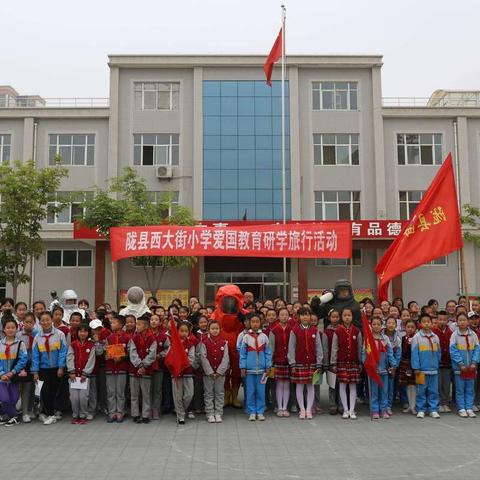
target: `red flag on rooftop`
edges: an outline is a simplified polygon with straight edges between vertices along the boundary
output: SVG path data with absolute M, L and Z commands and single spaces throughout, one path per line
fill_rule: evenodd
M 389 283 L 393 278 L 439 257 L 447 255 L 461 248 L 463 244 L 460 216 L 458 206 L 452 158 L 450 153 L 430 185 L 408 223 L 387 250 L 377 265 L 375 270 L 379 278 L 378 291 L 379 301 L 387 299 Z
M 271 78 L 274 64 L 281 58 L 282 54 L 282 48 L 283 44 L 282 35 L 282 28 L 280 31 L 266 60 L 264 64 L 264 69 L 266 77 L 266 82 L 270 87 L 272 84 Z

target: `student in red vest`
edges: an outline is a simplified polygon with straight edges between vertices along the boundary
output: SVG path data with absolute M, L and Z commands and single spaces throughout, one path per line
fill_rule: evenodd
M 154 372 L 152 365 L 156 359 L 157 343 L 154 336 L 150 330 L 150 320 L 148 315 L 144 314 L 137 319 L 136 326 L 136 332 L 129 344 L 130 374 L 131 410 L 131 414 L 135 423 L 149 423 L 151 414 L 151 378 Z M 139 397 L 141 392 L 142 401 L 142 408 L 140 413 Z
M 450 357 L 450 339 L 453 333 L 448 324 L 448 313 L 444 310 L 437 311 L 437 322 L 436 326 L 432 328 L 432 332 L 437 335 L 440 341 L 441 351 L 441 357 L 439 371 L 439 387 L 438 385 L 440 399 L 438 413 L 447 413 L 451 412 L 450 404 L 450 398 L 452 378 L 452 365 Z
M 205 413 L 206 413 L 208 423 L 221 423 L 222 419 L 224 402 L 224 391 L 225 375 L 229 365 L 229 358 L 228 345 L 227 341 L 220 336 L 220 325 L 218 321 L 212 320 L 209 325 L 209 333 L 198 346 L 198 356 L 203 372 Z
M 291 369 L 291 379 L 292 383 L 296 384 L 296 396 L 300 411 L 299 416 L 300 419 L 309 419 L 313 418 L 312 409 L 314 401 L 314 385 L 312 384 L 313 376 L 316 370 L 322 368 L 323 356 L 323 351 L 321 339 L 318 330 L 316 326 L 311 325 L 311 313 L 308 307 L 300 307 L 297 312 L 299 323 L 292 328 L 289 339 L 288 354 L 288 358 Z M 305 405 L 304 393 L 305 387 L 307 392 L 307 401 Z
M 289 417 L 288 405 L 290 393 L 290 369 L 288 361 L 288 349 L 290 333 L 292 329 L 289 323 L 289 311 L 285 308 L 280 308 L 278 312 L 278 321 L 270 331 L 269 339 L 272 355 L 276 388 L 277 417 Z
M 70 385 L 70 399 L 72 410 L 72 424 L 84 424 L 88 421 L 86 419 L 88 412 L 88 386 L 84 389 L 74 388 L 72 383 L 79 380 L 82 383 L 88 382 L 88 377 L 93 371 L 95 364 L 95 345 L 93 341 L 89 339 L 90 335 L 90 329 L 88 324 L 81 324 L 77 331 L 78 339 L 73 341 L 68 348 L 67 359 L 67 370 L 69 375 Z
M 344 308 L 341 313 L 342 324 L 338 326 L 333 337 L 332 344 L 331 359 L 330 363 L 332 371 L 337 374 L 337 379 L 339 386 L 339 393 L 343 409 L 342 419 L 357 419 L 355 410 L 356 398 L 356 384 L 361 382 L 361 362 L 362 336 L 360 331 L 353 323 L 353 311 L 349 308 Z M 347 399 L 347 385 L 349 388 L 349 405 Z

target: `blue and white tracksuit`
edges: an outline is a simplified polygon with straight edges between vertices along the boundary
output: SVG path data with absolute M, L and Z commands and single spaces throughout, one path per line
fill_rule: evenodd
M 247 390 L 246 396 L 247 414 L 263 414 L 265 409 L 265 384 L 261 382 L 263 375 L 272 365 L 272 356 L 268 337 L 261 331 L 256 332 L 250 330 L 244 336 L 240 345 L 240 368 L 246 370 L 246 375 L 245 379 Z
M 394 367 L 395 361 L 392 347 L 389 338 L 383 333 L 378 336 L 374 335 L 376 341 L 380 351 L 380 357 L 377 366 L 377 371 L 382 381 L 383 386 L 378 385 L 374 380 L 369 381 L 370 393 L 370 405 L 372 414 L 385 413 L 388 407 L 388 370 L 390 367 Z M 362 362 L 364 363 L 366 359 L 365 346 L 362 351 Z
M 419 330 L 414 336 L 411 343 L 411 365 L 413 370 L 425 375 L 425 384 L 417 384 L 416 401 L 416 408 L 417 412 L 437 412 L 439 403 L 438 380 L 438 372 L 441 356 L 441 351 L 440 342 L 438 336 L 431 332 L 427 334 L 423 330 Z
M 393 376 L 389 375 L 387 376 L 388 384 L 388 409 L 392 409 L 393 403 L 396 396 L 398 385 L 398 368 L 400 363 L 402 351 L 402 345 L 401 336 L 395 331 L 392 337 L 388 337 L 390 341 L 393 350 L 394 364 L 390 366 L 396 369 L 396 374 Z
M 475 379 L 462 379 L 460 374 L 462 366 L 478 365 L 480 358 L 480 347 L 478 338 L 475 332 L 468 328 L 466 334 L 461 334 L 458 329 L 455 329 L 450 339 L 450 355 L 454 374 L 456 401 L 458 410 L 473 410 L 475 392 Z

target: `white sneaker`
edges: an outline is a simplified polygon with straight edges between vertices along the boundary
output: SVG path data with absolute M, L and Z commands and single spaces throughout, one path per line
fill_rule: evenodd
M 23 423 L 31 423 L 31 417 L 27 414 L 25 415 L 23 415 L 22 418 Z
M 257 420 L 261 421 L 265 421 L 265 416 L 262 414 L 257 414 Z
M 402 413 L 406 413 L 406 414 L 410 413 L 410 407 L 405 407 L 404 409 L 403 407 Z
M 417 415 L 417 412 L 415 408 L 414 407 L 411 411 L 411 412 L 413 415 Z
M 222 415 L 218 414 L 213 418 L 215 418 L 215 422 L 217 423 L 221 423 L 223 422 Z
M 62 418 L 62 412 L 60 411 L 55 411 L 55 416 L 57 420 L 61 420 Z
M 418 412 L 416 416 L 418 418 L 422 418 L 422 420 L 425 416 L 425 413 L 423 412 Z
M 256 421 L 256 415 L 254 414 L 250 414 L 248 420 L 251 421 Z
M 440 418 L 440 416 L 438 412 L 434 411 L 429 414 L 429 415 L 431 418 L 435 418 L 436 419 Z
M 86 420 L 89 421 L 93 420 L 94 416 L 94 415 L 89 413 L 88 415 L 87 413 Z
M 190 419 L 195 419 L 195 416 L 193 412 L 188 412 L 187 417 Z
M 39 421 L 43 423 L 48 417 L 45 414 L 41 413 L 38 417 Z
M 468 416 L 467 411 L 464 409 L 462 409 L 458 411 L 459 416 L 463 418 L 467 418 Z M 473 411 L 472 412 L 473 414 Z
M 450 413 L 452 411 L 450 407 L 447 405 L 445 405 L 444 408 L 444 412 L 446 413 Z
M 472 409 L 474 412 L 478 412 L 480 411 L 478 407 L 475 405 L 474 405 Z
M 49 425 L 57 423 L 57 419 L 54 414 L 51 416 L 47 417 L 43 423 L 45 425 Z
M 210 423 L 215 423 L 215 417 L 213 415 L 209 415 L 207 418 L 207 422 Z
M 438 412 L 441 413 L 445 413 L 445 408 L 442 404 L 441 406 L 439 406 Z
M 468 417 L 473 418 L 475 418 L 477 416 L 474 412 L 473 410 L 467 410 L 467 412 L 466 412 L 468 416 Z
M 356 413 L 354 412 L 350 412 L 350 419 L 355 420 L 357 419 Z
M 347 413 L 346 410 L 342 415 L 342 419 L 348 419 L 350 415 L 348 411 Z

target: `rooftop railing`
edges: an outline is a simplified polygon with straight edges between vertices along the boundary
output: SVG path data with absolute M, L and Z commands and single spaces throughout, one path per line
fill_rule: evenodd
M 456 92 L 437 95 L 434 94 L 430 97 L 382 97 L 382 103 L 384 107 L 417 107 L 440 108 L 480 108 L 480 92 L 473 91 L 471 92 Z
M 0 99 L 0 108 L 96 108 L 109 107 L 109 98 L 82 98 L 80 97 L 64 98 L 59 97 L 55 98 L 29 97 L 17 98 Z

